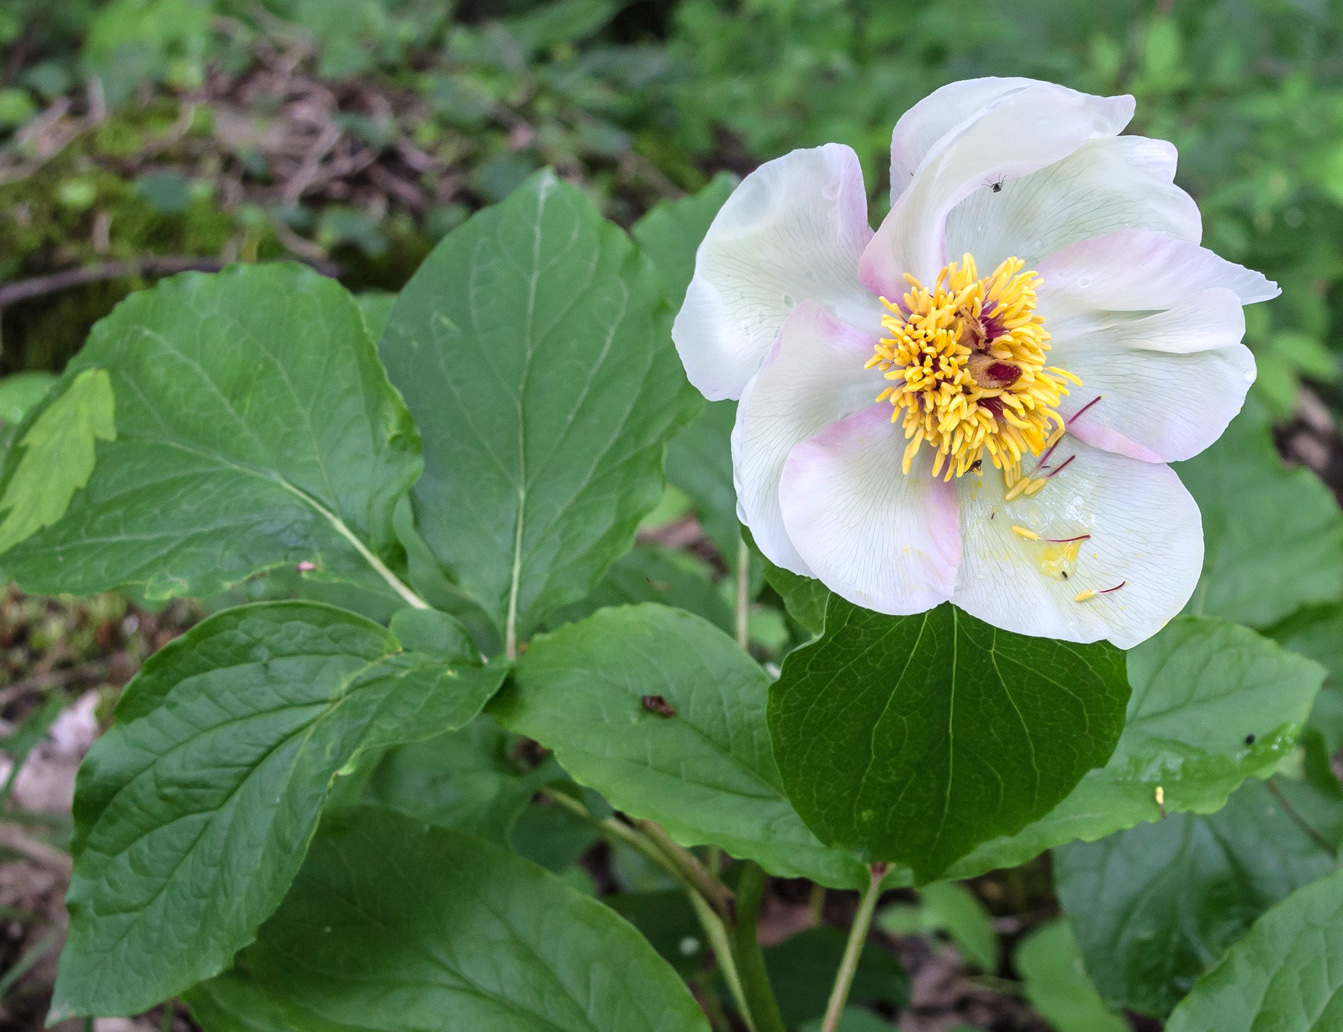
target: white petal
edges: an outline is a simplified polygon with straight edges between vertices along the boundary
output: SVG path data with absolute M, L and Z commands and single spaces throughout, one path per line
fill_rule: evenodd
M 1243 305 L 1270 299 L 1279 294 L 1278 285 L 1258 273 L 1221 258 L 1207 249 L 1152 230 L 1134 229 L 1118 231 L 1076 243 L 1044 258 L 1037 267 L 1043 281 L 1038 291 L 1038 307 L 1051 333 L 1057 333 L 1063 320 L 1112 311 L 1158 311 L 1174 307 L 1191 294 L 1219 286 L 1235 292 Z
M 1027 78 L 1007 78 L 985 77 L 950 83 L 934 91 L 903 114 L 894 126 L 891 145 L 891 202 L 892 206 L 911 181 L 919 165 L 937 142 L 948 132 L 1003 95 L 1038 82 Z
M 1191 458 L 1216 441 L 1241 407 L 1256 370 L 1253 354 L 1240 343 L 1245 328 L 1243 310 L 1237 295 L 1226 288 L 1214 288 L 1194 295 L 1173 309 L 1151 315 L 1127 318 L 1113 313 L 1083 328 L 1080 319 L 1067 324 L 1080 330 L 1054 338 L 1050 360 L 1082 378 L 1082 388 L 1073 387 L 1059 410 L 1070 418 L 1086 405 L 1086 412 L 1070 425 L 1070 431 L 1095 446 L 1147 461 L 1171 462 Z
M 858 326 L 879 330 L 882 308 L 856 279 L 857 261 L 872 234 L 867 218 L 867 200 L 857 155 L 847 146 L 830 144 L 814 149 L 798 150 L 762 165 L 744 179 L 720 210 L 697 252 L 695 273 L 671 332 L 690 381 L 710 400 L 739 397 L 747 381 L 757 372 L 787 315 L 803 300 L 817 300 L 841 318 Z
M 1087 141 L 1070 156 L 1039 171 L 1003 182 L 999 190 L 983 186 L 954 208 L 947 220 L 947 253 L 953 257 L 969 251 L 986 273 L 1008 257 L 1019 257 L 1032 269 L 1043 257 L 1078 241 L 1127 228 L 1155 229 L 1175 238 L 1197 243 L 1201 235 L 1201 216 L 1192 198 L 1172 182 L 1174 147 L 1167 143 L 1140 137 L 1125 136 Z
M 1090 138 L 1116 136 L 1133 114 L 1132 97 L 1099 98 L 1047 83 L 1035 83 L 1006 93 L 941 138 L 928 154 L 863 254 L 859 269 L 861 281 L 874 293 L 893 298 L 904 292 L 903 275 L 909 272 L 928 286 L 947 260 L 944 233 L 947 216 L 955 206 L 979 188 L 1034 172 L 1068 156 Z
M 901 469 L 905 440 L 901 428 L 891 423 L 891 405 L 885 403 L 869 406 L 797 445 L 789 454 L 779 492 L 788 533 L 814 575 L 833 591 L 857 605 L 894 616 L 922 612 L 951 598 L 961 550 L 955 485 L 931 476 L 931 449 L 924 448 L 907 476 Z
M 779 503 L 779 485 L 785 461 L 796 444 L 859 409 L 870 405 L 887 384 L 879 372 L 865 369 L 876 341 L 835 318 L 815 302 L 805 301 L 788 317 L 765 364 L 747 386 L 740 401 L 732 437 L 733 458 L 739 517 L 750 530 L 759 549 L 775 564 L 803 575 L 812 575 L 785 530 Z
M 1154 634 L 1182 609 L 1196 587 L 1203 560 L 1202 527 L 1197 505 L 1169 466 L 1137 460 L 1092 448 L 1069 434 L 1050 457 L 1051 469 L 1075 456 L 1041 491 L 1006 502 L 1002 475 L 987 469 L 982 477 L 968 475 L 959 479 L 964 554 L 952 601 L 972 615 L 1009 631 L 1080 642 L 1108 639 L 1120 648 L 1129 649 Z M 1080 544 L 1071 568 L 1060 561 L 1064 547 L 1042 539 L 1068 539 L 1084 534 L 1092 535 Z M 1077 602 L 1075 597 L 1084 590 L 1103 591 L 1123 583 L 1124 587 Z M 1029 540 L 1011 530 L 1016 525 L 1036 534 L 1040 540 Z

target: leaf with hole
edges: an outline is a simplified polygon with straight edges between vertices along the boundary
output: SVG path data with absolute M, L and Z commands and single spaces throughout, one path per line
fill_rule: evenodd
M 832 887 L 855 888 L 867 885 L 868 873 L 851 854 L 823 846 L 803 823 L 782 791 L 765 721 L 769 676 L 722 632 L 690 613 L 650 604 L 633 607 L 601 610 L 587 619 L 534 639 L 518 664 L 511 683 L 491 707 L 491 713 L 507 727 L 547 745 L 574 780 L 599 791 L 613 807 L 634 817 L 656 820 L 681 845 L 717 844 L 736 857 L 753 859 L 780 877 L 807 877 Z

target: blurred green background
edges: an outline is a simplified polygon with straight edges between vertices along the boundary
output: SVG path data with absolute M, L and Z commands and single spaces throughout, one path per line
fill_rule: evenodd
M 596 196 L 609 216 L 628 225 L 657 199 L 695 190 L 721 168 L 740 173 L 790 148 L 836 140 L 858 149 L 872 190 L 874 218 L 883 214 L 889 129 L 902 111 L 942 82 L 978 75 L 1036 75 L 1096 93 L 1131 92 L 1139 99 L 1132 131 L 1173 140 L 1181 152 L 1179 179 L 1204 210 L 1207 245 L 1280 281 L 1283 298 L 1247 312 L 1261 372 L 1257 390 L 1281 421 L 1295 410 L 1302 377 L 1329 406 L 1339 409 L 1339 350 L 1343 348 L 1343 5 L 1322 0 L 1109 0 L 1021 0 L 1008 5 L 978 0 L 381 0 L 0 0 L 0 284 L 103 263 L 160 257 L 229 260 L 289 256 L 327 264 L 355 289 L 398 289 L 433 242 L 481 205 L 500 199 L 535 168 L 549 164 Z M 81 343 L 90 323 L 141 281 L 100 268 L 96 282 L 17 301 L 4 294 L 0 372 L 58 367 Z

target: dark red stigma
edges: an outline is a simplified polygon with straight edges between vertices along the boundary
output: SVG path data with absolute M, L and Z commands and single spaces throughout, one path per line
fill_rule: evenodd
M 994 362 L 986 367 L 987 374 L 995 381 L 997 386 L 1004 388 L 1009 387 L 1015 383 L 1021 376 L 1021 368 L 1004 362 Z
M 1003 412 L 1003 404 L 1000 398 L 996 397 L 988 397 L 978 399 L 978 404 L 993 413 L 995 417 L 1001 417 Z

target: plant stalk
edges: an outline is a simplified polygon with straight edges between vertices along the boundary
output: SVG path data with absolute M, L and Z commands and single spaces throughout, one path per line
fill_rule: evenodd
M 852 925 L 821 1028 L 821 1032 L 836 1032 L 870 928 L 886 871 L 886 864 L 878 863 L 870 867 L 870 883 L 863 895 Z
M 635 824 L 662 852 L 677 871 L 682 880 L 693 886 L 726 924 L 733 925 L 737 922 L 733 892 L 716 877 L 688 850 L 674 842 L 655 821 L 639 820 Z
M 687 887 L 687 894 L 705 933 L 738 1012 L 750 1032 L 759 1032 L 752 1019 L 725 925 L 714 911 L 699 893 Z
M 733 930 L 735 942 L 737 965 L 745 996 L 758 1032 L 787 1032 L 768 975 L 758 937 L 758 919 L 768 876 L 757 863 L 748 860 L 744 863 L 736 894 L 736 924 Z

